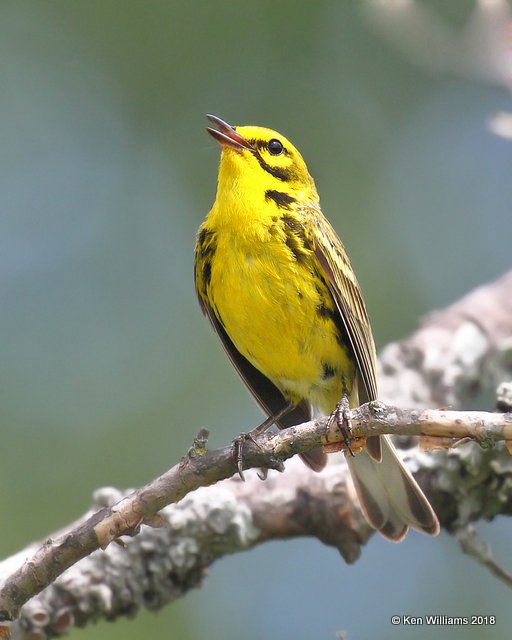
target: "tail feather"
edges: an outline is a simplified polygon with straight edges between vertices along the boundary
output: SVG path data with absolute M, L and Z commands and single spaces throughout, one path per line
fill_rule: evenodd
M 327 461 L 327 457 L 322 448 L 318 447 L 307 452 L 300 454 L 300 456 L 304 463 L 314 471 L 318 472 L 322 470 L 326 465 Z
M 312 414 L 311 405 L 306 400 L 302 400 L 288 412 L 279 419 L 276 423 L 279 429 L 284 429 L 311 420 Z M 314 471 L 319 472 L 326 466 L 327 460 L 327 456 L 321 446 L 299 455 L 304 463 Z
M 439 531 L 439 522 L 430 504 L 415 480 L 399 458 L 388 436 L 381 436 L 381 462 L 377 461 L 365 451 L 347 459 L 356 490 L 366 517 L 372 526 L 387 538 L 397 542 L 403 539 L 410 527 L 431 535 L 437 535 Z

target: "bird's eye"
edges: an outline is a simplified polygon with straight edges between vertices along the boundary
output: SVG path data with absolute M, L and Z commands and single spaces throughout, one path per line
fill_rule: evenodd
M 267 144 L 267 149 L 271 155 L 272 155 L 276 156 L 282 154 L 284 150 L 283 144 L 277 139 L 271 139 Z

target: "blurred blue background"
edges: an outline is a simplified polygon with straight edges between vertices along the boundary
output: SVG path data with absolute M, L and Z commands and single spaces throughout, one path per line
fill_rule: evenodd
M 407 335 L 423 313 L 443 306 L 511 267 L 512 144 L 489 130 L 492 113 L 511 109 L 508 81 L 510 15 L 505 2 L 432 1 L 354 2 L 182 2 L 115 0 L 24 2 L 5 0 L 0 8 L 0 323 L 1 557 L 69 522 L 89 506 L 93 490 L 102 485 L 139 486 L 176 462 L 202 425 L 211 429 L 211 446 L 220 446 L 261 418 L 258 410 L 232 369 L 198 307 L 193 290 L 192 271 L 195 232 L 214 199 L 219 148 L 204 132 L 206 111 L 237 124 L 263 124 L 284 133 L 300 148 L 317 183 L 324 210 L 348 246 L 367 300 L 378 345 Z M 497 615 L 498 625 L 484 630 L 487 638 L 503 638 L 512 624 L 509 591 L 463 555 L 448 535 L 434 541 L 413 533 L 399 546 L 374 537 L 356 565 L 347 568 L 335 551 L 309 539 L 273 544 L 225 559 L 213 567 L 204 587 L 159 613 L 72 632 L 71 638 L 268 638 L 290 639 L 335 638 L 337 630 L 346 630 L 348 638 L 412 637 L 411 630 L 390 625 L 391 614 Z M 480 527 L 503 556 L 511 525 L 498 522 Z M 481 637 L 482 629 L 461 627 L 441 630 L 449 638 Z M 415 628 L 414 638 L 433 638 L 439 628 Z

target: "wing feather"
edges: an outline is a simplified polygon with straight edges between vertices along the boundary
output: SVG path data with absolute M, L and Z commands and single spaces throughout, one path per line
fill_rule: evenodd
M 390 439 L 386 436 L 372 436 L 366 440 L 366 451 L 353 458 L 347 458 L 357 492 L 369 522 L 385 536 L 397 542 L 404 537 L 410 526 L 436 536 L 440 529 L 438 520 L 427 499 L 396 453 Z M 314 251 L 321 275 L 326 279 L 338 309 L 339 317 L 356 360 L 359 401 L 365 402 L 377 399 L 376 354 L 371 328 L 363 298 L 348 257 L 340 240 L 326 219 L 320 213 L 314 227 Z
M 376 351 L 368 315 L 359 285 L 355 277 L 350 261 L 341 241 L 325 217 L 318 210 L 313 232 L 314 252 L 317 262 L 317 267 L 328 284 L 339 314 L 338 319 L 344 329 L 356 362 L 358 398 L 361 403 L 377 400 Z M 371 436 L 367 441 L 367 450 L 373 459 L 380 461 L 381 457 L 380 438 Z
M 323 223 L 317 226 L 318 230 L 315 234 L 315 255 L 322 274 L 327 281 L 340 315 L 340 319 L 344 327 L 353 351 L 362 385 L 359 389 L 359 397 L 362 402 L 377 400 L 376 352 L 370 324 L 365 304 L 348 257 L 338 237 L 328 222 L 323 217 Z

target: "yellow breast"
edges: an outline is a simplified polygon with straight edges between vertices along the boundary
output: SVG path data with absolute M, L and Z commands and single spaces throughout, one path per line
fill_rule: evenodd
M 326 411 L 331 410 L 341 394 L 342 378 L 353 379 L 353 364 L 348 360 L 346 349 L 340 342 L 339 332 L 333 320 L 334 303 L 325 283 L 314 269 L 310 250 L 294 245 L 287 236 L 282 216 L 267 226 L 258 228 L 258 233 L 231 233 L 225 229 L 218 239 L 211 267 L 209 286 L 209 300 L 217 316 L 240 353 L 273 382 L 290 400 L 297 401 L 304 398 Z

